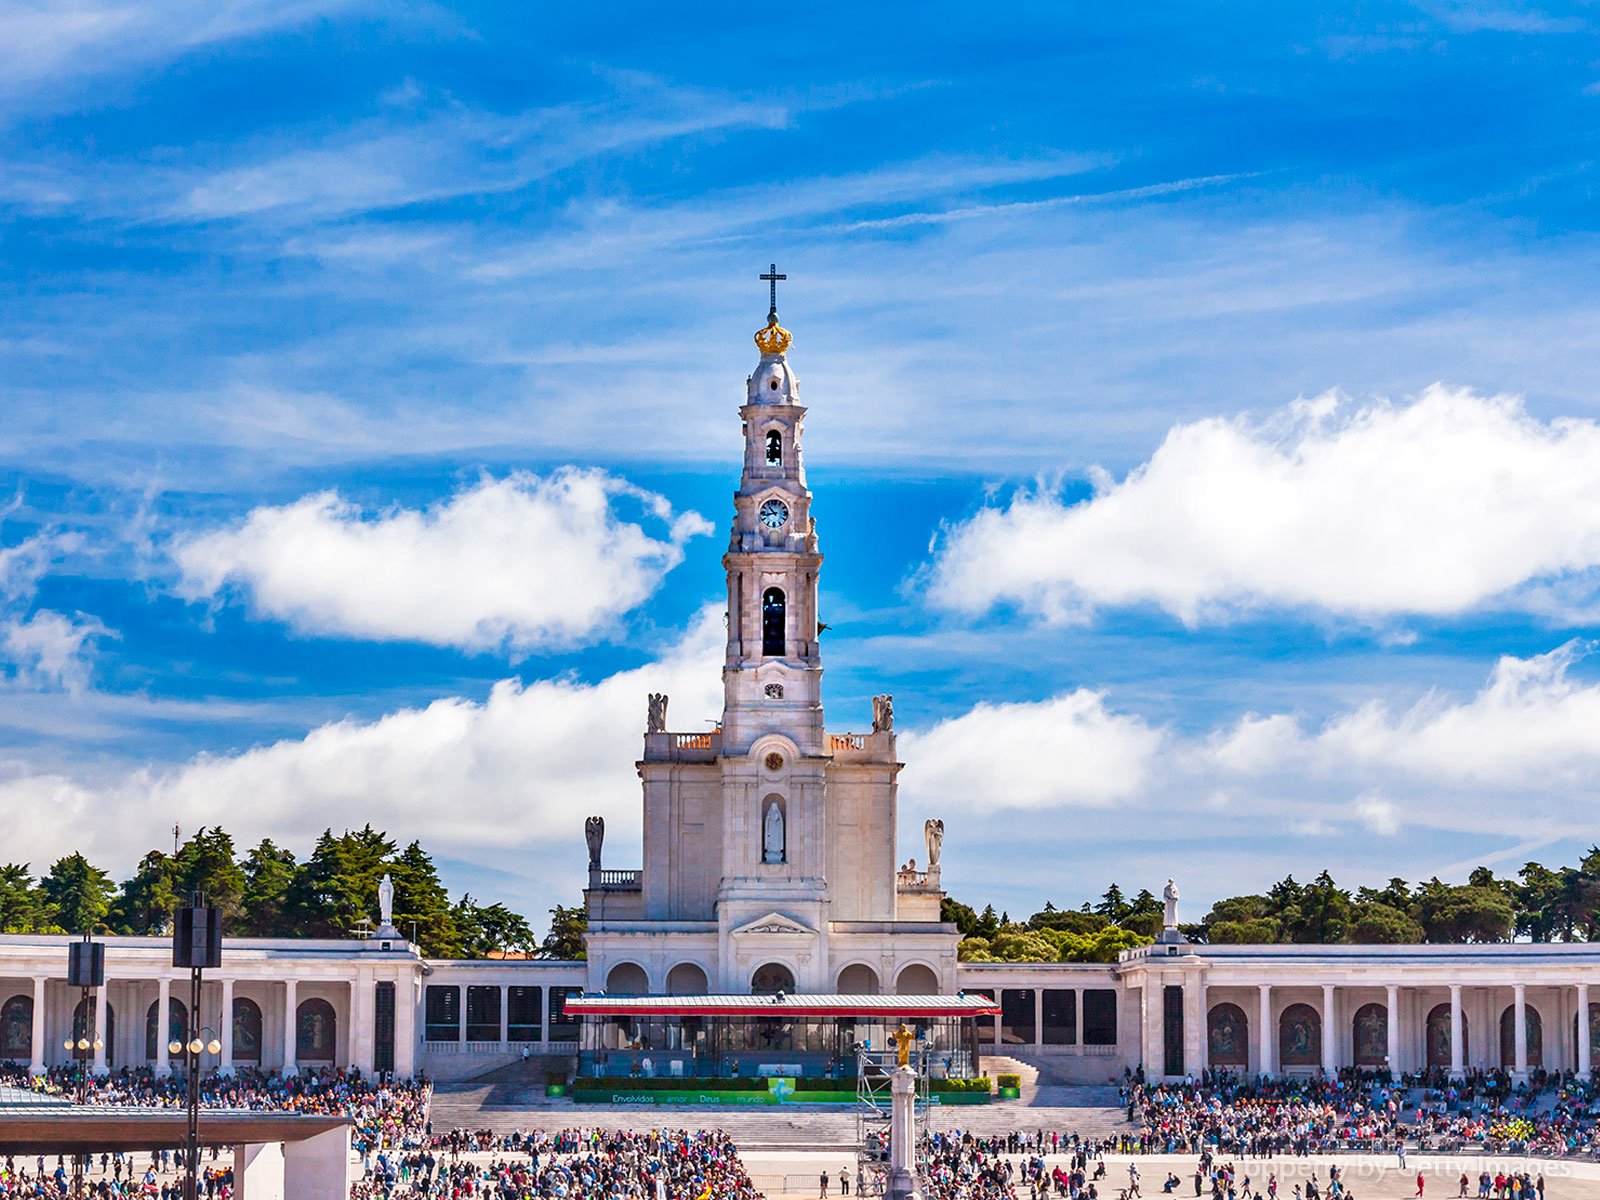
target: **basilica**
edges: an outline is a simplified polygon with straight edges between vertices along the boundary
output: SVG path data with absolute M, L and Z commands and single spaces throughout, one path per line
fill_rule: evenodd
M 587 819 L 586 962 L 425 960 L 386 920 L 374 936 L 344 940 L 227 939 L 221 969 L 207 974 L 198 1013 L 221 1047 L 204 1061 L 218 1070 L 344 1067 L 463 1080 L 534 1055 L 580 1065 L 580 1046 L 598 1070 L 638 1069 L 649 1045 L 653 1070 L 676 1074 L 775 1067 L 791 1075 L 837 1067 L 836 1039 L 912 1019 L 946 1039 L 952 1071 L 975 1072 L 996 1055 L 1034 1062 L 1060 1080 L 1100 1084 L 1141 1067 L 1148 1076 L 1181 1079 L 1213 1066 L 1260 1074 L 1502 1067 L 1521 1077 L 1538 1068 L 1591 1071 L 1600 1034 L 1600 946 L 1578 944 L 1412 945 L 1193 945 L 1179 933 L 1172 890 L 1163 938 L 1107 964 L 960 963 L 956 928 L 941 920 L 943 827 L 936 814 L 917 814 L 925 837 L 900 860 L 894 701 L 882 694 L 861 729 L 830 732 L 824 719 L 817 591 L 823 556 L 802 454 L 806 411 L 774 295 L 738 413 L 745 445 L 726 555 L 727 634 L 722 721 L 709 732 L 672 732 L 667 695 L 641 696 L 642 862 L 607 866 L 604 822 Z M 91 995 L 66 985 L 68 937 L 0 934 L 0 1058 L 43 1069 L 82 1056 L 94 1071 L 131 1066 L 169 1072 L 168 1032 L 185 1026 L 187 985 L 164 939 L 106 937 L 106 987 Z M 772 1027 L 790 1030 L 775 1064 L 770 1042 L 740 1060 L 739 1021 Z M 717 1054 L 701 1056 L 711 1016 L 724 1022 Z

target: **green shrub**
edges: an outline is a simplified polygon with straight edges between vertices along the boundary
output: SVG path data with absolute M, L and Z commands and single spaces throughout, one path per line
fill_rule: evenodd
M 583 1077 L 575 1081 L 574 1088 L 585 1091 L 766 1091 L 768 1080 L 758 1077 L 714 1078 L 684 1077 L 656 1077 L 652 1078 L 623 1076 Z
M 1019 1074 L 1013 1073 L 1001 1073 L 996 1076 L 996 1083 L 999 1088 L 1019 1088 L 1021 1085 L 1021 1078 Z
M 989 1093 L 992 1089 L 991 1080 L 986 1076 L 973 1078 L 955 1078 L 930 1080 L 929 1092 L 940 1093 Z

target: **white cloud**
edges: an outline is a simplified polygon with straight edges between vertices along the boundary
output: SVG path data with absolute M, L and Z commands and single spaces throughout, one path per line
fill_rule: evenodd
M 96 619 L 79 614 L 75 620 L 57 612 L 42 609 L 26 619 L 12 619 L 0 623 L 0 654 L 13 665 L 16 680 L 28 686 L 79 691 L 88 684 L 92 662 L 94 640 L 110 632 Z
M 947 805 L 980 810 L 1106 806 L 1135 797 L 1143 790 L 1162 742 L 1162 734 L 1137 717 L 1115 713 L 1106 706 L 1104 693 L 1081 689 L 1037 703 L 980 704 L 961 716 L 943 721 L 924 732 L 910 732 L 899 739 L 907 766 L 902 783 L 908 797 L 925 806 Z
M 10 0 L 0 6 L 0 77 L 7 91 L 57 76 L 104 73 L 108 68 L 146 61 L 162 62 L 201 47 L 295 25 L 351 6 L 349 0 L 165 0 L 155 5 L 134 0 L 45 0 Z
M 1263 606 L 1319 609 L 1371 621 L 1399 614 L 1445 615 L 1493 605 L 1543 611 L 1593 606 L 1600 560 L 1600 424 L 1579 418 L 1540 422 L 1511 397 L 1484 397 L 1435 385 L 1412 404 L 1354 406 L 1331 397 L 1295 404 L 1271 422 L 1211 419 L 1174 427 L 1151 458 L 1119 483 L 1099 477 L 1093 498 L 1068 506 L 1048 487 L 1022 493 L 947 530 L 930 568 L 931 598 L 941 606 L 974 613 L 1007 602 L 1051 620 L 1081 619 L 1104 607 L 1153 603 L 1192 625 Z
M 1393 835 L 1399 831 L 1401 824 L 1397 807 L 1378 794 L 1368 794 L 1357 798 L 1354 807 L 1355 813 L 1362 823 L 1373 832 L 1384 835 Z
M 725 633 L 720 610 L 707 609 L 680 641 L 654 662 L 589 684 L 569 678 L 500 681 L 482 703 L 454 696 L 366 721 L 346 720 L 323 725 L 304 735 L 230 755 L 203 755 L 179 767 L 146 769 L 98 783 L 13 768 L 11 779 L 0 784 L 0 805 L 16 822 L 6 835 L 11 854 L 41 862 L 76 848 L 128 866 L 150 843 L 154 829 L 178 822 L 185 829 L 220 823 L 242 844 L 267 836 L 302 847 L 323 829 L 372 823 L 403 839 L 419 838 L 435 853 L 568 842 L 580 856 L 583 816 L 603 814 L 625 844 L 638 839 L 639 785 L 632 763 L 642 743 L 647 693 L 662 690 L 670 694 L 676 727 L 703 731 L 702 716 L 720 711 L 720 669 Z
M 309 496 L 286 506 L 256 508 L 240 526 L 195 536 L 174 549 L 186 596 L 214 597 L 232 582 L 248 591 L 254 612 L 286 621 L 303 632 L 384 640 L 406 640 L 478 650 L 504 646 L 516 652 L 581 643 L 645 600 L 682 557 L 683 543 L 711 528 L 697 513 L 674 515 L 668 501 L 600 471 L 568 468 L 543 477 L 525 473 L 481 481 L 429 510 L 394 509 L 368 514 L 331 492 Z M 623 504 L 637 506 L 655 533 L 618 515 Z

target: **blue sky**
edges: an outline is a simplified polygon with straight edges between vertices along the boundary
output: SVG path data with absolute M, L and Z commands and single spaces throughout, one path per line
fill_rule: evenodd
M 1328 866 L 1347 884 L 1573 858 L 1597 839 L 1592 780 L 1600 763 L 1600 675 L 1588 650 L 1600 609 L 1596 114 L 1600 109 L 1600 11 L 1509 4 L 838 6 L 384 6 L 314 1 L 0 3 L 0 468 L 7 474 L 0 534 L 0 802 L 12 820 L 4 857 L 43 865 L 77 845 L 120 874 L 178 821 L 306 847 L 322 827 L 374 823 L 435 849 L 451 885 L 537 913 L 580 889 L 582 815 L 607 813 L 616 866 L 637 854 L 636 756 L 647 690 L 672 691 L 674 727 L 699 728 L 716 712 L 719 561 L 739 454 L 737 409 L 767 297 L 755 276 L 775 259 L 809 417 L 807 455 L 823 547 L 829 727 L 862 728 L 873 692 L 892 691 L 903 730 L 902 826 L 947 819 L 946 881 L 959 897 L 1023 912 L 1177 878 L 1193 904 Z

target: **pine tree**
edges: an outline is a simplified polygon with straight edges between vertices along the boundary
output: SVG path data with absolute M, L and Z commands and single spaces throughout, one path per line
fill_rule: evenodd
M 51 918 L 47 901 L 43 893 L 32 877 L 29 863 L 0 865 L 0 933 L 40 933 L 57 931 Z
M 541 959 L 586 960 L 586 947 L 582 937 L 587 928 L 587 914 L 582 905 L 568 907 L 559 905 L 549 910 L 551 917 L 550 929 L 540 946 L 536 956 Z
M 95 867 L 79 852 L 56 861 L 40 885 L 44 896 L 54 913 L 53 922 L 69 933 L 95 932 L 102 928 L 110 906 L 113 886 L 107 873 Z
M 239 927 L 240 935 L 267 937 L 292 935 L 296 930 L 292 927 L 289 907 L 298 869 L 293 852 L 276 846 L 270 839 L 264 839 L 248 854 L 243 867 L 244 880 Z
M 180 904 L 174 859 L 160 851 L 152 850 L 142 858 L 133 876 L 121 884 L 120 893 L 112 906 L 109 923 L 117 932 L 133 935 L 161 935 L 171 932 L 173 912 Z
M 175 863 L 174 881 L 180 904 L 189 904 L 197 892 L 206 904 L 217 909 L 225 931 L 232 928 L 240 912 L 246 874 L 236 861 L 232 837 L 219 827 L 202 827 L 182 848 Z
M 409 935 L 415 930 L 415 940 L 426 955 L 433 957 L 461 957 L 467 952 L 448 895 L 429 856 L 416 840 L 390 864 L 390 872 L 395 889 L 394 918 L 397 928 Z M 463 897 L 463 904 L 471 905 L 470 897 Z M 376 916 L 376 893 L 374 889 L 373 904 Z
M 297 873 L 291 894 L 290 909 L 297 935 L 313 937 L 346 937 L 377 915 L 377 890 L 396 848 L 394 842 L 368 824 L 358 831 L 334 835 L 327 829 L 318 839 L 312 854 Z M 400 887 L 396 880 L 397 902 Z

